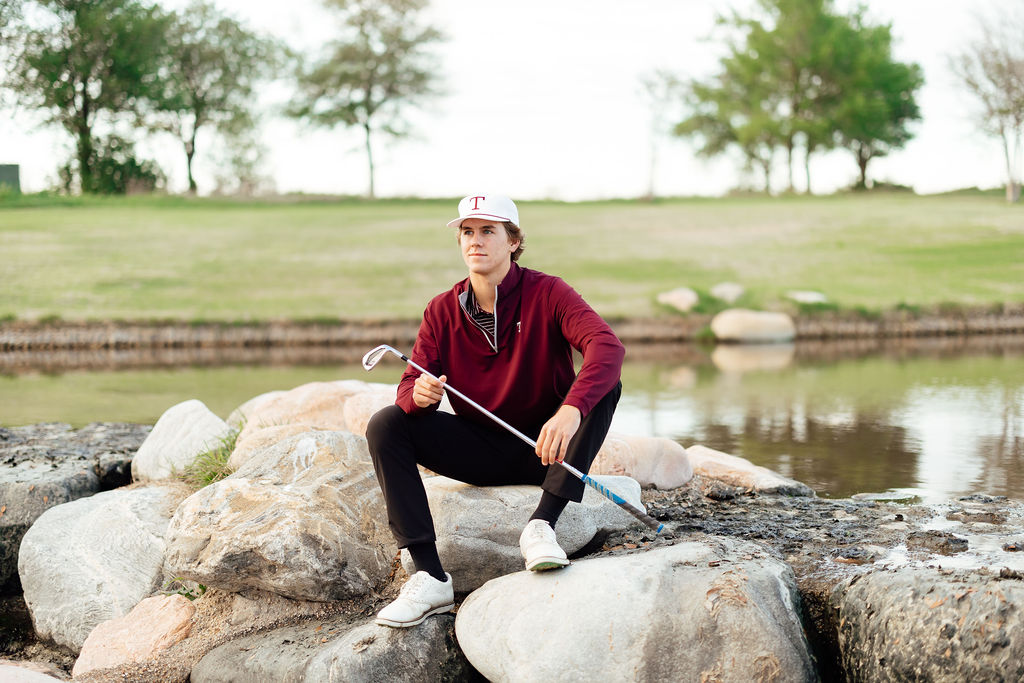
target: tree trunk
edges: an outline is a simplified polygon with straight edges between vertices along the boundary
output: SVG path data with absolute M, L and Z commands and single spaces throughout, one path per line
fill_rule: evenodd
M 1021 184 L 1015 179 L 1014 167 L 1011 150 L 1012 143 L 1010 134 L 1004 128 L 1000 131 L 1003 144 L 1007 178 L 1005 189 L 1006 189 L 1006 202 L 1013 203 L 1019 201 L 1021 193 Z
M 193 195 L 197 195 L 197 185 L 193 177 L 192 166 L 195 150 L 195 135 L 194 132 L 190 139 L 184 143 L 187 164 L 188 190 L 188 194 Z
M 374 173 L 374 167 L 371 143 L 371 131 L 369 123 L 364 124 L 365 138 L 365 145 L 367 154 L 369 174 L 369 179 L 368 198 L 372 199 L 375 198 Z
M 805 179 L 806 185 L 805 194 L 810 195 L 812 194 L 811 182 L 810 163 L 811 151 L 809 148 L 806 152 L 804 161 Z
M 864 145 L 858 145 L 856 149 L 856 156 L 860 174 L 857 186 L 858 189 L 867 190 L 866 177 L 866 169 L 871 157 L 865 149 Z
M 791 193 L 795 193 L 795 189 L 793 177 L 793 160 L 795 143 L 791 135 L 787 140 L 787 160 L 788 182 L 788 191 Z
M 94 180 L 92 162 L 93 164 L 93 148 L 91 136 L 91 132 L 87 126 L 83 125 L 79 127 L 77 147 L 77 153 L 79 166 L 80 186 L 80 190 L 83 194 L 88 193 L 92 193 L 96 190 Z
M 79 166 L 80 190 L 83 194 L 95 192 L 93 172 L 94 153 L 90 122 L 91 111 L 90 102 L 85 84 L 82 84 L 82 102 L 77 121 L 77 153 Z
M 771 169 L 770 171 L 771 162 L 770 160 L 766 161 L 760 160 L 765 179 L 765 190 L 764 190 L 766 194 L 771 194 Z

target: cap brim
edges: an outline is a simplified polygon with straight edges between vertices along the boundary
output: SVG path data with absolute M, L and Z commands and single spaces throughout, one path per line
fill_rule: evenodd
M 449 221 L 447 225 L 449 227 L 461 227 L 462 222 L 467 219 L 473 218 L 490 219 L 502 222 L 515 222 L 507 217 L 483 213 L 471 213 Z

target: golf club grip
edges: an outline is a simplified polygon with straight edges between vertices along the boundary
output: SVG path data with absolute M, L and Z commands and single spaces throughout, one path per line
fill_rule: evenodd
M 586 484 L 593 488 L 628 512 L 647 526 L 657 533 L 661 532 L 664 526 L 663 524 L 632 504 L 605 487 L 598 482 L 587 475 L 582 475 L 581 479 Z

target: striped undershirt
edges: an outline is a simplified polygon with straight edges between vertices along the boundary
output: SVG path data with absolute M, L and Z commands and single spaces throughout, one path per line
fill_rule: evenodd
M 485 311 L 479 306 L 472 288 L 469 286 L 467 299 L 466 303 L 468 312 L 474 320 L 491 338 L 495 338 L 495 317 L 493 313 L 489 313 Z

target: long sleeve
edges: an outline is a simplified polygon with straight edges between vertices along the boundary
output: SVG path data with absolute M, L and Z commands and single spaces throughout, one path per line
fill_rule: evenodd
M 563 403 L 577 407 L 584 417 L 613 388 L 620 379 L 625 350 L 620 341 L 608 325 L 583 299 L 579 294 L 563 281 L 557 279 L 551 295 L 555 303 L 555 316 L 567 341 L 583 354 L 583 364 L 567 396 Z

